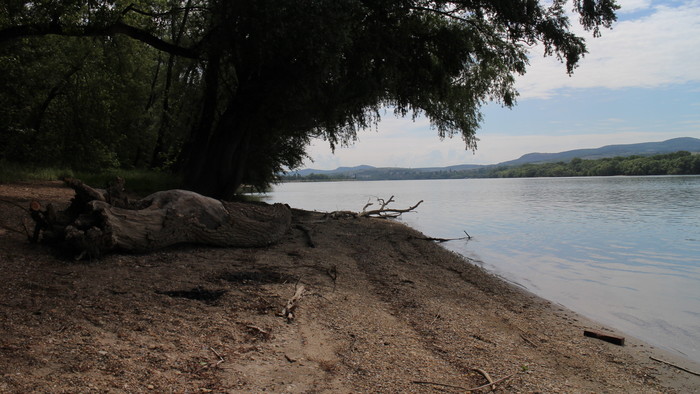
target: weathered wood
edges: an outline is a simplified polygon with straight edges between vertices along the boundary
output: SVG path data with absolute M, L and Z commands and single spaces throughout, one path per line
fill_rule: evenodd
M 92 188 L 77 180 L 70 180 L 68 184 L 76 190 L 76 195 L 68 209 L 59 213 L 49 211 L 33 213 L 38 227 L 42 228 L 44 241 L 57 244 L 79 254 L 95 257 L 110 251 L 147 252 L 177 244 L 190 243 L 231 247 L 260 247 L 276 243 L 291 228 L 291 210 L 284 204 L 259 204 L 221 201 L 183 190 L 172 190 L 157 192 L 139 201 L 128 201 L 123 194 L 123 181 L 112 188 L 118 196 L 113 196 L 107 191 Z M 122 207 L 111 205 L 111 200 Z
M 700 373 L 693 371 L 683 367 L 664 360 L 650 356 L 650 359 L 667 365 L 682 371 L 698 376 L 700 376 Z
M 374 203 L 369 202 L 364 206 L 362 212 L 342 211 L 334 211 L 326 214 L 326 216 L 335 219 L 356 218 L 360 217 L 379 218 L 385 219 L 390 218 L 397 218 L 403 213 L 410 212 L 416 209 L 423 201 L 423 199 L 414 205 L 406 209 L 402 209 L 386 208 L 390 203 L 395 202 L 393 195 L 387 200 L 376 198 L 380 206 L 378 209 L 371 210 L 367 211 L 366 209 Z
M 294 318 L 294 311 L 298 304 L 298 302 L 302 297 L 305 291 L 305 286 L 301 285 L 296 288 L 295 293 L 288 301 L 280 314 L 287 319 L 287 322 L 291 322 Z
M 305 235 L 307 239 L 307 245 L 312 248 L 315 248 L 315 243 L 313 240 L 310 228 L 301 224 L 297 224 L 293 226 L 295 227 L 294 228 L 301 230 Z
M 598 339 L 615 344 L 615 345 L 624 346 L 625 338 L 621 336 L 616 335 L 599 331 L 591 330 L 584 330 L 584 336 Z
M 398 217 L 403 213 L 410 212 L 416 209 L 423 201 L 423 199 L 414 205 L 406 209 L 400 209 L 386 208 L 390 203 L 394 202 L 394 196 L 392 196 L 387 200 L 385 200 L 378 198 L 377 199 L 381 207 L 378 209 L 367 211 L 365 209 L 372 204 L 365 205 L 364 210 L 358 215 L 361 217 L 388 218 L 394 218 Z

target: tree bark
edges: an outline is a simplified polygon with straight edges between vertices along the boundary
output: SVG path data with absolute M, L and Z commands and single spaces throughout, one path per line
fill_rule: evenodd
M 193 139 L 203 139 L 203 135 L 208 135 L 207 141 L 199 141 L 190 146 L 187 154 L 189 163 L 184 169 L 186 188 L 205 195 L 230 201 L 243 180 L 248 159 L 251 137 L 254 131 L 249 120 L 245 119 L 250 116 L 244 103 L 238 104 L 230 103 L 225 111 L 214 121 L 209 124 L 212 131 L 208 133 L 203 129 L 195 130 L 199 135 Z
M 156 144 L 152 154 L 150 168 L 160 168 L 164 163 L 164 158 L 162 157 L 165 152 L 165 137 L 167 132 L 169 132 L 171 116 L 170 99 L 170 92 L 172 85 L 174 67 L 176 58 L 174 54 L 169 54 L 167 64 L 161 114 L 161 120 L 157 135 Z M 191 3 L 191 0 L 188 0 L 184 8 L 184 13 L 180 24 L 177 28 L 175 15 L 171 15 L 171 35 L 174 45 L 179 45 L 182 38 L 189 15 Z
M 56 244 L 82 256 L 97 257 L 105 253 L 117 251 L 144 253 L 177 244 L 188 243 L 227 247 L 261 247 L 276 243 L 291 228 L 291 210 L 284 204 L 272 205 L 221 201 L 186 190 L 171 190 L 158 192 L 140 200 L 131 202 L 120 197 L 114 197 L 107 191 L 91 188 L 78 181 L 70 184 L 76 191 L 76 196 L 68 210 L 55 214 L 50 206 L 44 211 L 38 212 L 37 227 L 43 229 L 43 242 Z

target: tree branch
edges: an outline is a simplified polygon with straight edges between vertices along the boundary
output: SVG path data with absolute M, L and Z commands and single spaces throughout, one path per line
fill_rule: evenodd
M 387 205 L 394 201 L 394 196 L 391 196 L 388 200 L 384 200 L 380 198 L 377 198 L 381 208 L 377 209 L 368 211 L 363 210 L 359 215 L 361 217 L 367 217 L 390 218 L 395 218 L 399 216 L 403 213 L 412 211 L 420 205 L 424 201 L 422 200 L 412 206 L 406 209 L 397 209 L 387 208 Z M 364 207 L 367 208 L 369 204 Z
M 158 13 L 146 11 L 140 9 L 136 7 L 134 3 L 132 3 L 124 9 L 121 13 L 122 15 L 126 15 L 127 13 L 132 12 L 142 15 L 154 18 L 158 18 L 172 15 L 183 12 L 189 12 L 193 10 L 206 11 L 210 10 L 206 7 L 197 6 L 173 7 L 170 11 Z
M 90 25 L 79 27 L 69 28 L 58 23 L 30 24 L 14 26 L 0 30 L 0 43 L 24 37 L 42 36 L 49 35 L 84 37 L 124 35 L 146 44 L 154 48 L 177 56 L 194 59 L 199 59 L 201 54 L 197 49 L 179 46 L 164 40 L 142 29 L 118 21 L 112 24 L 105 26 L 94 26 Z
M 436 9 L 427 7 L 417 6 L 412 6 L 408 8 L 417 11 L 423 11 L 435 13 L 444 16 L 466 23 L 473 24 L 473 21 L 459 16 L 449 12 Z

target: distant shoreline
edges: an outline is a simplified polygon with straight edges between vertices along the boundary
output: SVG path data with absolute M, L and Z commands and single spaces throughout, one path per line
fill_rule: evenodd
M 366 166 L 343 170 L 313 172 L 303 175 L 298 172 L 281 176 L 280 180 L 284 182 L 304 181 L 308 182 L 364 180 L 407 180 L 440 179 L 497 178 L 569 177 L 612 176 L 678 175 L 700 175 L 700 154 L 694 154 L 688 151 L 676 151 L 678 152 L 645 156 L 637 155 L 595 159 L 591 160 L 576 158 L 566 161 L 539 163 L 529 163 L 518 165 L 489 165 L 463 169 L 456 169 L 464 166 L 458 166 L 439 168 L 378 168 Z

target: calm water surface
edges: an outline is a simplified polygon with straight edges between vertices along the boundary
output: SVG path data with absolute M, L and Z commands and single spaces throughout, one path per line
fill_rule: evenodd
M 678 352 L 696 361 L 700 361 L 700 176 L 673 177 L 628 177 L 440 180 L 310 183 L 290 183 L 278 185 L 265 199 L 270 202 L 285 202 L 293 207 L 319 211 L 360 210 L 372 195 L 384 198 L 394 195 L 397 207 L 405 208 L 420 200 L 425 200 L 416 213 L 404 214 L 402 221 L 430 236 L 449 238 L 464 236 L 463 230 L 473 236 L 473 240 L 447 242 L 444 246 L 478 262 L 491 271 L 543 297 L 656 345 Z

